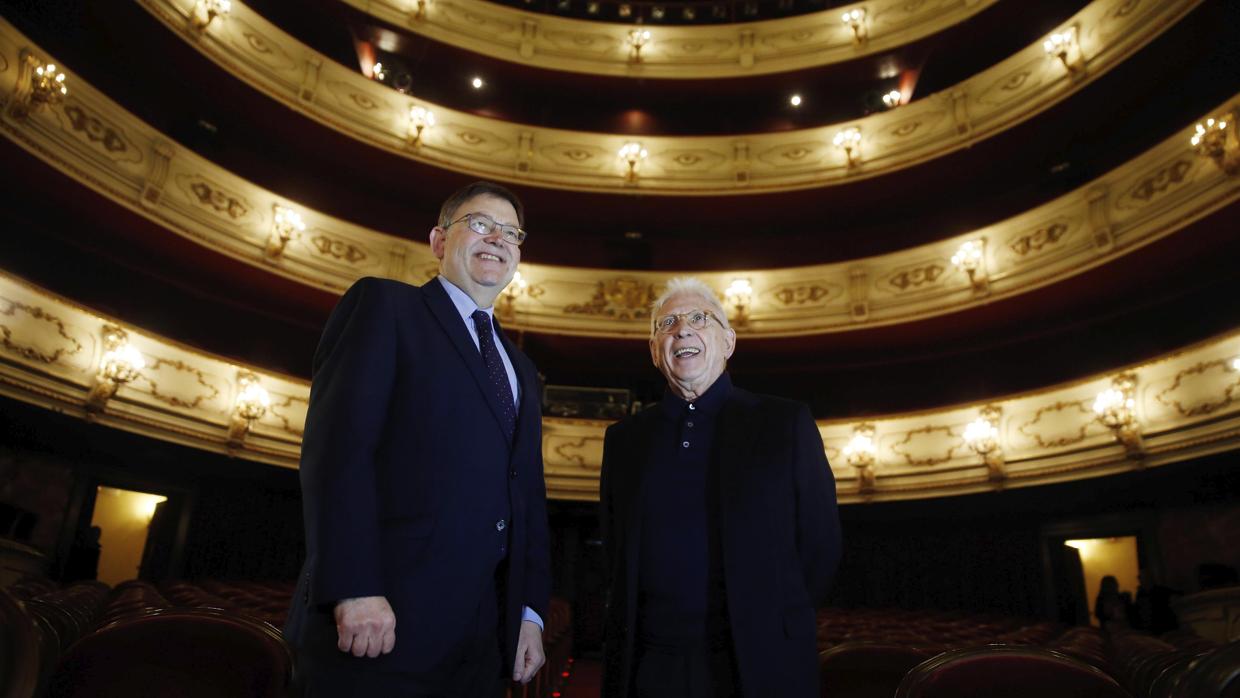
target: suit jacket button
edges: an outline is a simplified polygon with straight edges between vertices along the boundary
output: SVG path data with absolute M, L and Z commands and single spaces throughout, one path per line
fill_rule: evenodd
M 495 525 L 496 530 L 502 532 L 506 527 L 506 521 L 502 520 L 497 521 Z
M 516 469 L 514 469 L 510 471 L 510 477 L 514 479 L 516 478 L 518 474 Z

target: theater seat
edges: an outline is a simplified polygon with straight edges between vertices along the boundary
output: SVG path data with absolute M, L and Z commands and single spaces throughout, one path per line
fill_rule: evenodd
M 25 612 L 20 603 L 4 590 L 0 588 L 0 698 L 25 698 L 36 695 L 39 687 L 41 642 L 39 632 L 34 622 Z
M 1035 648 L 1000 646 L 989 646 L 946 652 L 922 663 L 907 674 L 896 691 L 895 698 L 991 698 L 999 696 L 1006 698 L 1131 698 L 1130 694 L 1102 671 L 1057 652 Z
M 1174 688 L 1173 698 L 1240 698 L 1240 641 L 1234 641 L 1197 658 L 1186 670 Z
M 278 630 L 265 623 L 212 609 L 175 609 L 118 619 L 81 639 L 65 655 L 51 681 L 50 696 L 59 698 L 94 696 L 148 696 L 154 698 L 215 698 L 222 696 L 241 698 L 272 698 L 285 695 L 292 669 L 292 657 Z
M 906 674 L 934 654 L 929 650 L 893 643 L 845 642 L 820 653 L 820 697 L 825 698 L 890 698 Z

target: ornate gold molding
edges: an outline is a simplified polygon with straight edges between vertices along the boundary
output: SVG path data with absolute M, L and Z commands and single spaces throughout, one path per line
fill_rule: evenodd
M 912 3 L 905 0 L 876 0 L 865 5 L 866 40 L 859 42 L 841 17 L 846 7 L 780 19 L 704 26 L 653 26 L 589 21 L 529 12 L 482 0 L 342 0 L 359 11 L 432 40 L 491 57 L 538 68 L 610 76 L 673 79 L 727 78 L 776 73 L 825 66 L 879 53 L 936 34 L 970 18 L 994 4 L 996 0 L 932 0 Z M 651 31 L 651 38 L 635 53 L 629 37 L 634 28 Z
M 866 468 L 853 468 L 843 454 L 859 422 L 835 420 L 818 423 L 844 503 L 942 496 L 1089 478 L 1138 468 L 1159 466 L 1240 447 L 1240 338 L 1239 330 L 1180 351 L 1083 380 L 985 402 L 865 419 L 872 431 L 873 455 Z M 233 363 L 90 311 L 11 276 L 0 274 L 0 308 L 16 311 L 0 314 L 0 394 L 151 437 L 280 466 L 296 468 L 309 393 L 309 382 Z M 605 422 L 545 417 L 542 450 L 549 493 L 554 499 L 596 499 Z M 1127 451 L 1089 406 L 1120 374 L 1135 379 L 1134 411 L 1143 435 L 1143 451 Z M 105 350 L 104 335 L 121 333 L 146 361 L 134 380 L 119 385 L 106 404 L 90 410 L 86 403 Z M 998 472 L 966 445 L 966 426 L 982 415 L 993 422 L 1005 461 Z M 270 395 L 270 406 L 250 423 L 244 441 L 229 437 L 236 407 L 247 383 L 257 383 Z
M 722 293 L 736 279 L 747 279 L 750 291 L 740 334 L 749 337 L 776 337 L 850 331 L 929 318 L 1028 292 L 1073 276 L 1181 230 L 1240 197 L 1240 178 L 1230 176 L 1191 148 L 1192 125 L 1162 143 L 1073 192 L 1005 221 L 944 240 L 879 256 L 828 264 L 772 270 L 757 269 L 697 274 Z M 435 274 L 437 263 L 426 244 L 373 231 L 302 207 L 237 176 L 180 147 L 73 75 L 73 90 L 63 103 L 19 119 L 0 117 L 0 133 L 36 157 L 114 201 L 199 244 L 243 262 L 318 288 L 341 292 L 362 275 L 384 276 L 420 285 Z M 521 268 L 524 286 L 515 285 L 502 297 L 500 309 L 509 327 L 534 332 L 607 337 L 644 337 L 649 333 L 646 307 L 671 274 L 525 264 Z M 964 244 L 979 241 L 984 285 L 951 261 Z M 0 60 L 15 57 L 28 44 L 11 26 L 0 22 Z M 272 250 L 273 232 L 282 210 L 294 212 L 300 228 L 290 224 L 276 254 Z M 14 71 L 0 69 L 0 100 L 12 94 Z M 1213 113 L 1235 110 L 1240 95 Z
M 235 0 L 230 14 L 199 30 L 190 20 L 195 0 L 139 0 L 141 5 L 208 58 L 258 90 L 330 128 L 400 156 L 463 173 L 528 185 L 586 191 L 643 192 L 671 195 L 771 192 L 841 184 L 906 168 L 969 146 L 1030 118 L 1076 92 L 1166 30 L 1196 6 L 1201 0 L 1096 0 L 1072 17 L 1060 30 L 1073 29 L 1081 59 L 1072 69 L 1047 54 L 1040 41 L 949 89 L 898 108 L 845 123 L 787 132 L 695 137 L 641 137 L 544 128 L 481 117 L 441 107 L 385 87 L 307 47 Z M 637 140 L 647 155 L 633 171 L 618 155 L 622 147 Z M 414 137 L 411 108 L 432 109 L 436 124 L 418 127 Z M 837 135 L 855 129 L 857 138 L 834 144 Z

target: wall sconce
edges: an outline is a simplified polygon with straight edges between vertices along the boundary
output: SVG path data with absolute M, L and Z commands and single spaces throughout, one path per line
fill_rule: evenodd
M 1002 413 L 1000 407 L 991 405 L 982 409 L 980 417 L 966 426 L 964 433 L 964 441 L 974 452 L 981 456 L 988 469 L 988 479 L 993 482 L 1001 482 L 1007 478 L 1004 454 L 999 443 L 999 434 L 997 423 Z
M 218 17 L 225 17 L 231 12 L 231 0 L 197 0 L 190 16 L 190 21 L 193 28 L 198 31 L 203 31 Z
M 419 21 L 425 19 L 427 8 L 429 4 L 429 0 L 416 0 L 416 8 L 412 19 Z
M 1240 372 L 1240 357 L 1232 359 L 1230 363 L 1230 367 L 1232 371 Z
M 1077 38 L 1077 26 L 1071 26 L 1063 31 L 1052 33 L 1043 43 L 1043 47 L 1048 57 L 1060 60 L 1069 73 L 1081 70 L 1084 66 L 1084 61 Z
M 100 366 L 86 399 L 86 410 L 90 413 L 102 412 L 108 400 L 114 396 L 120 386 L 133 380 L 145 366 L 145 362 L 141 354 L 128 343 L 127 333 L 117 326 L 105 325 L 102 332 L 103 343 L 105 351 L 100 361 Z
M 648 156 L 648 152 L 639 142 L 627 142 L 618 150 L 618 156 L 627 164 L 626 181 L 633 182 L 637 181 L 637 165 Z
M 518 298 L 527 292 L 529 285 L 523 276 L 521 270 L 516 270 L 511 281 L 499 295 L 497 311 L 502 319 L 509 320 L 515 317 L 515 305 Z
M 371 78 L 376 81 L 381 83 L 385 80 L 387 75 L 381 62 L 377 62 L 372 66 L 371 73 Z
M 854 8 L 854 9 L 844 12 L 842 20 L 845 25 L 850 28 L 853 34 L 854 43 L 860 44 L 866 40 L 868 35 L 867 29 L 865 23 L 867 11 L 863 8 Z
M 1234 113 L 1228 113 L 1216 119 L 1210 118 L 1196 124 L 1194 134 L 1189 141 L 1197 154 L 1210 158 L 1228 175 L 1236 174 L 1240 169 L 1240 137 L 1238 137 Z
M 643 47 L 649 43 L 651 38 L 651 31 L 639 28 L 630 30 L 628 33 L 626 41 L 629 47 L 629 54 L 628 58 L 630 63 L 640 63 L 642 60 L 641 52 Z
M 1099 393 L 1093 405 L 1093 409 L 1102 423 L 1113 431 L 1130 456 L 1139 457 L 1144 451 L 1144 446 L 1140 426 L 1136 418 L 1134 392 L 1137 377 L 1133 374 L 1123 374 L 1113 380 L 1112 387 Z
M 257 375 L 247 371 L 239 371 L 238 376 L 238 383 L 241 389 L 237 396 L 228 429 L 228 446 L 235 448 L 240 447 L 253 422 L 263 417 L 270 406 L 270 394 L 259 384 Z
M 898 90 L 893 90 L 881 96 L 884 104 L 888 109 L 892 109 L 898 106 L 902 103 L 902 93 Z
M 953 265 L 966 272 L 975 293 L 985 293 L 988 287 L 988 274 L 984 263 L 985 239 L 967 241 L 960 246 L 950 260 Z
M 864 423 L 854 428 L 853 436 L 843 450 L 847 462 L 858 470 L 860 493 L 865 494 L 873 492 L 876 486 L 876 478 L 873 468 L 876 458 L 876 446 L 874 442 L 875 429 L 872 424 Z
M 17 84 L 8 111 L 15 118 L 23 118 L 47 105 L 59 104 L 67 95 L 66 75 L 53 64 L 44 62 L 30 52 L 23 50 L 19 59 Z
M 850 127 L 836 133 L 833 139 L 834 146 L 844 151 L 846 157 L 847 167 L 851 168 L 858 164 L 860 156 L 860 146 L 861 138 L 860 129 L 856 127 Z
M 304 232 L 306 227 L 300 215 L 292 209 L 279 205 L 274 205 L 274 211 L 272 229 L 264 253 L 270 258 L 275 259 L 282 255 L 286 245 L 294 234 Z
M 749 310 L 752 304 L 753 292 L 749 279 L 743 278 L 737 278 L 732 280 L 725 292 L 725 302 L 732 309 L 731 317 L 732 323 L 739 327 L 745 327 L 749 319 Z
M 409 129 L 408 136 L 410 145 L 414 147 L 419 147 L 422 142 L 422 137 L 425 130 L 434 126 L 436 121 L 433 112 L 422 106 L 415 105 L 410 108 L 409 117 Z

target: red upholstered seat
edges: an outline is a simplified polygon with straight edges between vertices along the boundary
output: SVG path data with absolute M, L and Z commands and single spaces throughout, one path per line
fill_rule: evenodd
M 1240 698 L 1240 641 L 1234 641 L 1197 658 L 1189 666 L 1176 683 L 1172 695 L 1176 698 Z
M 50 696 L 147 696 L 155 698 L 275 697 L 284 695 L 291 675 L 292 657 L 277 629 L 248 618 L 211 609 L 177 609 L 124 618 L 103 626 L 78 642 L 67 652 L 51 682 Z
M 1131 698 L 1130 694 L 1102 671 L 1055 651 L 1021 647 L 989 646 L 943 653 L 921 664 L 907 674 L 895 694 L 896 698 L 992 698 L 998 696 L 1008 698 Z
M 890 698 L 907 672 L 934 654 L 928 650 L 892 643 L 845 642 L 820 653 L 820 695 L 824 698 Z
M 0 588 L 0 698 L 14 698 L 37 695 L 40 679 L 42 645 L 38 628 L 19 602 L 4 590 Z

